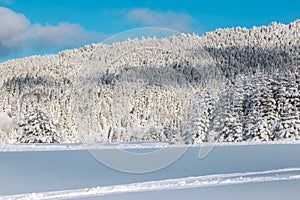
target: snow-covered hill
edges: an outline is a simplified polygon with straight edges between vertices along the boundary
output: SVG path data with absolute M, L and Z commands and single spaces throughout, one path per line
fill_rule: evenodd
M 287 139 L 300 139 L 300 84 L 299 68 L 300 48 L 300 19 L 287 25 L 273 23 L 266 27 L 219 29 L 201 36 L 184 34 L 163 39 L 129 40 L 111 45 L 95 44 L 78 49 L 63 51 L 56 55 L 30 57 L 8 61 L 0 64 L 0 111 L 9 114 L 17 125 L 0 134 L 0 143 L 29 142 L 89 142 L 154 141 L 168 141 L 178 143 L 200 143 L 209 141 L 226 142 L 251 141 L 269 141 Z

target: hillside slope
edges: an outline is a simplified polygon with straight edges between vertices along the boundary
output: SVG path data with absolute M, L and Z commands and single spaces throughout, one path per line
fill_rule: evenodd
M 247 141 L 269 141 L 285 139 L 300 139 L 300 84 L 299 68 L 300 56 L 300 19 L 288 25 L 273 23 L 266 27 L 219 29 L 201 36 L 184 34 L 163 39 L 155 39 L 129 40 L 111 45 L 95 44 L 78 49 L 63 51 L 56 55 L 30 57 L 8 61 L 0 64 L 0 112 L 9 113 L 16 123 L 9 131 L 0 131 L 0 142 L 5 143 L 28 142 L 115 142 L 138 141 L 167 141 L 179 143 L 200 143 L 210 141 L 230 142 Z

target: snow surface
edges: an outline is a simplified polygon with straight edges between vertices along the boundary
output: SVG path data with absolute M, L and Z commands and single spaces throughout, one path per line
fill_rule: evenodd
M 129 184 L 118 185 L 101 187 L 87 188 L 72 190 L 59 191 L 38 193 L 24 194 L 7 196 L 3 196 L 2 199 L 8 199 L 6 200 L 15 199 L 35 199 L 54 200 L 79 198 L 83 198 L 97 196 L 101 196 L 124 193 L 141 192 L 163 190 L 167 190 L 184 189 L 202 187 L 232 185 L 250 183 L 256 183 L 276 181 L 300 180 L 300 168 L 287 168 L 289 169 L 270 170 L 266 171 L 225 174 L 208 175 L 204 176 L 182 178 L 178 179 L 173 179 L 157 181 L 153 181 Z
M 300 144 L 266 144 L 263 145 L 216 146 L 210 154 L 202 160 L 198 158 L 199 147 L 189 147 L 183 156 L 171 165 L 161 170 L 144 174 L 130 174 L 117 171 L 107 167 L 92 157 L 86 150 L 58 151 L 28 151 L 0 152 L 1 163 L 0 168 L 0 199 L 85 199 L 91 197 L 104 199 L 140 199 L 151 198 L 147 195 L 153 194 L 158 195 L 157 199 L 178 199 L 177 194 L 186 194 L 188 199 L 199 199 L 195 194 L 202 196 L 206 195 L 207 188 L 214 188 L 213 191 L 219 191 L 218 195 L 227 194 L 237 189 L 238 196 L 231 199 L 241 199 L 241 194 L 248 196 L 241 191 L 260 191 L 262 184 L 267 185 L 269 189 L 265 192 L 269 198 L 275 199 L 281 188 L 288 190 L 298 187 L 300 182 L 300 158 L 298 154 L 300 150 Z M 294 190 L 291 194 L 286 194 L 286 199 L 295 199 L 300 194 L 298 190 Z M 109 153 L 112 149 L 100 149 Z M 138 152 L 144 149 L 133 149 Z M 225 190 L 228 186 L 232 191 Z M 212 199 L 217 199 L 210 193 Z M 81 145 L 74 145 L 77 149 Z M 69 145 L 70 150 L 73 145 Z M 159 194 L 164 194 L 160 198 Z M 193 193 L 189 193 L 192 189 Z

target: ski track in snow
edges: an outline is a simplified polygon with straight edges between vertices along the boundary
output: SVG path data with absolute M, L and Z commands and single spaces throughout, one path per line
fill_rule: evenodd
M 0 144 L 0 152 L 19 152 L 42 151 L 79 151 L 86 150 L 109 149 L 138 149 L 161 148 L 183 148 L 192 147 L 215 146 L 241 146 L 264 145 L 288 144 L 300 144 L 300 140 L 282 140 L 284 141 L 261 142 L 237 142 L 233 143 L 229 142 L 219 143 L 207 143 L 192 145 L 177 144 L 159 143 L 127 143 L 105 144 L 91 144 L 93 145 L 85 144 Z
M 81 198 L 110 195 L 123 193 L 144 192 L 154 191 L 169 190 L 182 189 L 217 186 L 233 185 L 249 183 L 257 183 L 266 182 L 277 181 L 300 180 L 300 168 L 286 168 L 284 169 L 280 169 L 264 171 L 250 172 L 239 173 L 225 174 L 218 174 L 183 178 L 154 181 L 145 182 L 110 186 L 87 188 L 81 189 L 69 190 L 46 192 L 38 193 L 22 194 L 7 196 L 0 196 L 0 199 L 5 200 L 25 200 L 29 199 L 42 200 L 56 200 L 77 198 Z

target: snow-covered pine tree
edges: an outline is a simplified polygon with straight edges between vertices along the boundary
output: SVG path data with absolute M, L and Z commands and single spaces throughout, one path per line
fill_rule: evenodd
M 255 89 L 247 100 L 246 106 L 246 110 L 245 114 L 246 114 L 244 123 L 245 125 L 245 140 L 264 141 L 271 141 L 275 140 L 275 136 L 273 132 L 274 127 L 277 122 L 279 117 L 276 111 L 276 102 L 274 98 L 274 88 L 276 88 L 276 81 L 269 76 L 264 73 L 259 72 L 256 75 L 252 81 L 251 81 Z
M 58 143 L 62 140 L 60 135 L 57 129 L 58 123 L 44 112 L 42 109 L 38 107 L 26 113 L 25 112 L 23 119 L 17 122 L 17 123 L 19 127 L 19 133 L 17 138 L 17 142 L 20 143 Z
M 277 139 L 300 139 L 299 129 L 300 127 L 299 112 L 297 107 L 299 104 L 299 93 L 296 76 L 290 72 L 286 72 L 284 78 L 281 73 L 281 75 L 279 79 L 281 86 L 276 95 L 277 99 L 277 106 L 278 112 L 280 116 L 280 120 L 277 125 L 281 131 L 276 133 Z
M 207 133 L 209 125 L 209 121 L 211 106 L 211 100 L 209 95 L 205 96 L 206 91 L 198 91 L 200 92 L 196 92 L 193 103 L 190 109 L 189 110 L 189 118 L 187 123 L 183 131 L 182 136 L 184 143 L 189 144 L 199 144 L 207 141 Z
M 242 123 L 243 109 L 243 101 L 244 97 L 243 90 L 243 84 L 242 79 L 236 79 L 232 78 L 231 81 L 228 81 L 226 95 L 223 96 L 223 100 L 224 102 L 222 105 L 221 116 L 220 114 L 219 119 L 222 123 L 222 126 L 220 130 L 215 136 L 215 140 L 219 142 L 238 142 L 243 140 L 242 133 L 243 127 Z

